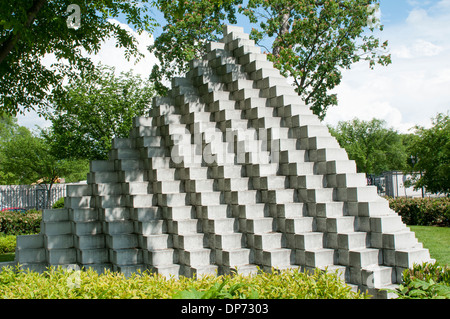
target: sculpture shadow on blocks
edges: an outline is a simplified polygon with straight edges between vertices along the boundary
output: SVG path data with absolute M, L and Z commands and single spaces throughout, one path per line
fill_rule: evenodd
M 138 270 L 148 270 L 168 276 L 191 276 L 199 274 L 255 273 L 259 270 L 298 268 L 307 271 L 317 268 L 337 271 L 350 286 L 386 299 L 387 293 L 379 288 L 391 288 L 401 282 L 402 270 L 431 259 L 429 254 L 384 199 L 378 196 L 375 187 L 366 185 L 365 174 L 357 173 L 355 164 L 310 109 L 295 92 L 293 88 L 240 27 L 225 26 L 222 42 L 207 44 L 207 54 L 200 60 L 192 60 L 186 77 L 173 79 L 172 88 L 166 97 L 155 97 L 148 117 L 135 118 L 128 138 L 114 139 L 108 160 L 91 162 L 87 183 L 68 186 L 64 209 L 44 210 L 40 235 L 18 236 L 15 263 L 35 271 L 43 271 L 49 266 L 90 267 L 100 272 L 109 269 L 129 274 Z

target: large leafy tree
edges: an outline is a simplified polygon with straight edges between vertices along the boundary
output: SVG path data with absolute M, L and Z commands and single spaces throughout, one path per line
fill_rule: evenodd
M 367 174 L 374 174 L 378 175 L 384 171 L 405 169 L 407 158 L 407 153 L 400 134 L 391 128 L 386 127 L 385 121 L 377 119 L 373 119 L 370 121 L 355 119 L 351 121 L 340 121 L 336 127 L 330 127 L 331 134 L 335 136 L 341 147 L 345 148 L 350 159 L 355 160 L 357 166 L 358 172 L 363 172 Z
M 428 192 L 435 193 L 440 193 L 450 195 L 450 118 L 449 114 L 439 113 L 433 120 L 433 126 L 429 129 L 419 126 L 415 126 L 415 134 L 416 138 L 412 141 L 410 148 L 412 164 L 413 179 L 415 188 L 425 187 Z
M 44 137 L 32 132 L 28 128 L 16 125 L 10 126 L 14 130 L 7 132 L 1 131 L 2 136 L 0 146 L 0 170 L 3 174 L 0 177 L 1 184 L 30 184 L 37 183 L 45 185 L 47 189 L 51 189 L 53 185 L 60 177 L 64 177 L 67 182 L 74 182 L 85 179 L 89 168 L 88 161 L 84 160 L 77 160 L 59 159 L 52 151 L 51 146 Z
M 112 67 L 100 65 L 90 72 L 82 72 L 79 76 L 73 77 L 60 94 L 55 94 L 52 99 L 54 110 L 48 115 L 53 125 L 46 135 L 56 154 L 61 158 L 77 158 L 93 160 L 98 159 L 106 159 L 114 137 L 127 137 L 132 127 L 132 117 L 144 115 L 149 110 L 154 92 L 153 88 L 149 82 L 134 74 L 130 71 L 116 75 Z
M 250 36 L 259 44 L 266 47 L 269 58 L 283 75 L 292 79 L 297 92 L 319 117 L 323 119 L 329 106 L 337 105 L 337 96 L 329 92 L 340 83 L 342 70 L 361 60 L 367 60 L 371 68 L 376 64 L 387 65 L 391 62 L 390 55 L 384 53 L 388 44 L 375 37 L 376 31 L 384 29 L 376 20 L 374 12 L 379 0 L 340 0 L 336 1 L 300 0 L 250 0 L 243 6 L 243 1 L 235 0 L 208 1 L 204 0 L 183 0 L 170 2 L 161 0 L 159 9 L 163 12 L 168 24 L 151 49 L 160 60 L 161 67 L 156 67 L 152 76 L 162 84 L 162 79 L 169 79 L 178 71 L 184 72 L 188 59 L 201 57 L 204 53 L 202 45 L 205 40 L 216 40 L 221 31 L 219 26 L 224 23 L 234 23 L 236 9 L 247 17 L 254 26 Z
M 118 46 L 126 49 L 126 58 L 133 56 L 139 57 L 136 40 L 133 35 L 116 24 L 110 22 L 109 19 L 123 15 L 131 26 L 139 33 L 145 31 L 153 31 L 155 21 L 149 15 L 149 6 L 150 0 L 129 0 L 125 1 L 113 0 L 104 1 L 74 0 L 9 0 L 0 2 L 0 110 L 4 113 L 15 114 L 24 113 L 28 110 L 34 109 L 40 113 L 44 111 L 50 104 L 47 98 L 52 90 L 62 89 L 62 80 L 65 75 L 72 75 L 84 70 L 94 67 L 90 59 L 84 55 L 83 50 L 89 54 L 98 52 L 102 42 L 109 37 L 115 38 Z M 53 53 L 59 61 L 50 69 L 42 64 L 42 58 L 48 53 Z M 71 18 L 75 11 L 68 10 L 75 5 L 79 6 L 79 28 L 70 28 Z

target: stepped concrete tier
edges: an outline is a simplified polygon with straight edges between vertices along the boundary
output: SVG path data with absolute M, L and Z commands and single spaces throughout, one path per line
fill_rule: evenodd
M 68 186 L 64 209 L 44 210 L 40 235 L 18 236 L 15 262 L 39 272 L 51 265 L 69 267 L 90 267 L 99 271 L 106 269 L 128 273 L 146 269 L 163 275 L 186 276 L 197 274 L 255 273 L 260 269 L 265 271 L 301 267 L 305 272 L 317 268 L 337 271 L 348 284 L 375 294 L 382 288 L 398 284 L 403 270 L 417 263 L 430 261 L 430 256 L 397 214 L 390 209 L 387 201 L 379 197 L 375 187 L 366 185 L 365 175 L 357 172 L 355 164 L 292 87 L 241 28 L 226 25 L 222 42 L 207 44 L 207 53 L 202 59 L 190 61 L 190 70 L 184 78 L 174 78 L 168 96 L 155 98 L 149 116 L 135 118 L 129 138 L 115 138 L 107 161 L 92 161 L 86 184 Z

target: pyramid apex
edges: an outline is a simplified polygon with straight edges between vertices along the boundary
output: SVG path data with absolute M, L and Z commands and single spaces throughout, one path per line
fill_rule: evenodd
M 232 32 L 240 33 L 244 33 L 244 31 L 243 27 L 241 27 L 233 25 L 224 25 L 223 30 L 224 37 Z

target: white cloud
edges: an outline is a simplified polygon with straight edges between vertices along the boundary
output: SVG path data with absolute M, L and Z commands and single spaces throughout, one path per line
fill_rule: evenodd
M 415 9 L 411 11 L 407 19 L 406 20 L 407 24 L 412 25 L 419 24 L 428 19 L 428 15 L 426 10 L 424 9 Z
M 111 19 L 111 23 L 119 24 L 121 27 L 130 32 L 135 36 L 138 42 L 138 50 L 145 55 L 145 56 L 138 61 L 132 57 L 129 62 L 125 57 L 125 50 L 122 48 L 117 48 L 115 39 L 111 38 L 104 41 L 98 53 L 90 55 L 84 54 L 87 56 L 96 64 L 100 62 L 105 65 L 114 66 L 117 74 L 128 71 L 132 69 L 134 73 L 140 75 L 143 79 L 147 79 L 154 64 L 157 63 L 157 59 L 148 51 L 147 47 L 153 43 L 153 36 L 145 31 L 139 34 L 133 30 L 127 25 L 119 22 L 119 21 Z M 48 127 L 52 124 L 43 118 L 38 116 L 35 112 L 29 112 L 24 115 L 17 115 L 19 125 L 28 127 L 29 128 L 35 128 L 35 126 L 43 127 Z M 42 59 L 42 63 L 50 68 L 51 64 L 56 62 L 56 57 L 52 54 L 48 54 Z
M 410 45 L 404 44 L 397 46 L 399 47 L 394 47 L 391 51 L 394 58 L 396 57 L 402 59 L 409 59 L 421 57 L 431 57 L 439 55 L 444 49 L 442 46 L 436 45 L 430 42 L 423 39 L 415 39 Z
M 439 1 L 435 6 L 435 9 L 440 10 L 450 10 L 450 0 L 443 0 Z
M 414 8 L 402 24 L 386 26 L 380 37 L 389 40 L 389 47 L 392 55 L 393 63 L 386 67 L 377 66 L 374 70 L 370 70 L 366 64 L 357 64 L 350 71 L 344 70 L 342 84 L 334 90 L 338 94 L 339 105 L 330 109 L 324 122 L 334 125 L 340 120 L 346 121 L 357 117 L 361 119 L 369 120 L 374 117 L 386 120 L 389 125 L 402 132 L 406 132 L 415 125 L 431 126 L 431 119 L 439 112 L 447 112 L 450 108 L 450 95 L 448 94 L 450 86 L 450 44 L 448 40 L 450 36 L 450 0 L 445 0 L 427 8 Z
M 376 118 L 385 120 L 388 126 L 403 132 L 405 132 L 415 124 L 411 122 L 405 122 L 401 110 L 393 106 L 391 88 L 395 87 L 395 81 L 377 70 L 371 71 L 374 73 L 367 73 L 363 65 L 354 70 L 344 72 L 344 81 L 336 91 L 338 93 L 339 105 L 329 110 L 325 119 L 326 123 L 334 125 L 340 121 L 347 121 L 356 118 L 367 121 Z M 366 73 L 366 76 L 361 76 Z
M 133 34 L 136 38 L 138 42 L 138 50 L 146 56 L 138 61 L 134 58 L 129 61 L 126 60 L 125 55 L 125 49 L 116 47 L 116 39 L 112 38 L 108 39 L 103 43 L 100 51 L 94 55 L 88 55 L 94 63 L 99 63 L 115 67 L 117 73 L 129 71 L 132 68 L 135 74 L 139 74 L 144 78 L 148 78 L 149 75 L 153 66 L 157 61 L 153 54 L 149 54 L 147 47 L 152 44 L 153 44 L 154 40 L 152 35 L 145 31 L 139 34 L 133 30 L 127 25 L 111 18 L 110 23 L 121 25 L 120 26 L 124 29 Z
M 147 79 L 154 64 L 158 61 L 155 56 L 148 51 L 148 46 L 153 44 L 154 40 L 152 35 L 145 31 L 139 34 L 132 29 L 126 24 L 120 22 L 114 19 L 110 19 L 109 23 L 116 24 L 130 33 L 136 38 L 138 50 L 145 55 L 144 57 L 139 59 L 132 57 L 128 61 L 125 56 L 125 49 L 117 47 L 115 38 L 108 38 L 103 42 L 99 51 L 94 54 L 88 54 L 83 48 L 81 51 L 83 55 L 90 58 L 94 64 L 102 63 L 102 64 L 115 67 L 116 73 L 125 72 L 132 70 L 136 74 L 138 74 Z M 54 54 L 47 54 L 42 60 L 43 64 L 50 67 L 52 63 L 56 63 L 56 58 Z
M 422 39 L 417 39 L 414 43 L 413 48 L 413 52 L 414 50 L 418 57 L 423 56 L 425 56 L 430 57 L 438 55 L 444 50 L 444 48 Z
M 32 130 L 42 128 L 47 128 L 51 126 L 51 122 L 48 121 L 44 118 L 39 116 L 36 112 L 32 111 L 28 111 L 25 115 L 19 114 L 16 116 L 18 121 L 19 126 L 24 126 Z

